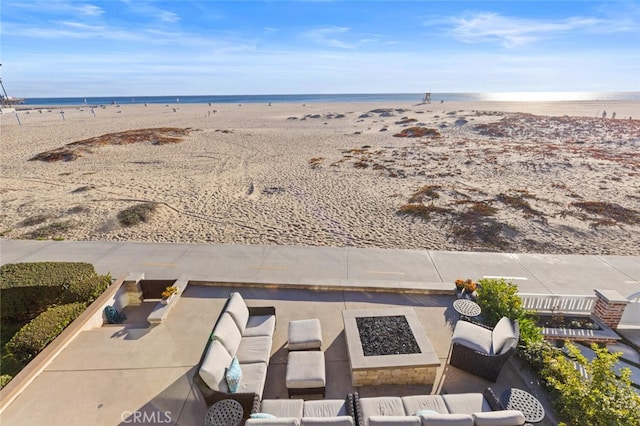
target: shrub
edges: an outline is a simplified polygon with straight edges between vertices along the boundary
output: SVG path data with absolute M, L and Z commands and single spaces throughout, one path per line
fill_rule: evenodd
M 13 355 L 15 359 L 24 362 L 33 358 L 61 333 L 68 325 L 84 311 L 86 307 L 86 303 L 71 303 L 50 308 L 36 317 L 17 332 L 6 345 L 6 349 Z
M 525 317 L 526 311 L 523 307 L 522 299 L 517 294 L 518 290 L 517 286 L 502 279 L 482 279 L 478 281 L 479 287 L 477 291 L 478 295 L 478 303 L 482 309 L 482 315 L 488 325 L 493 326 L 503 317 L 507 317 L 513 320 Z
M 0 389 L 4 388 L 11 380 L 12 378 L 12 376 L 7 374 L 4 374 L 0 375 Z
M 568 358 L 558 351 L 546 351 L 541 374 L 557 396 L 554 400 L 555 406 L 559 413 L 569 424 L 595 426 L 619 425 L 640 425 L 640 396 L 631 385 L 631 369 L 621 368 L 617 378 L 614 369 L 621 353 L 611 353 L 605 348 L 600 348 L 595 344 L 591 346 L 597 355 L 590 363 L 575 345 L 567 342 Z
M 9 318 L 17 320 L 32 319 L 51 305 L 71 301 L 91 301 L 80 297 L 72 297 L 68 294 L 70 289 L 72 293 L 90 296 L 96 292 L 99 285 L 93 281 L 99 279 L 92 265 L 87 263 L 55 262 L 39 262 L 37 263 L 27 263 L 7 264 L 0 267 L 0 315 L 4 318 Z M 85 282 L 88 289 L 81 291 L 81 282 Z
M 111 275 L 103 275 L 101 276 L 96 276 L 84 279 L 85 280 L 73 282 L 69 285 L 68 292 L 63 296 L 63 301 L 67 303 L 78 302 L 84 302 L 88 304 L 92 302 L 107 289 L 111 282 Z
M 146 222 L 151 219 L 152 215 L 156 211 L 157 207 L 157 203 L 148 202 L 135 205 L 123 210 L 118 213 L 117 217 L 120 223 L 124 226 L 133 226 L 138 224 L 142 222 Z

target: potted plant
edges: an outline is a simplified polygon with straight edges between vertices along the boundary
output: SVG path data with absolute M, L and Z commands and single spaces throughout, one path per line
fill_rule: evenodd
M 165 288 L 165 289 L 161 294 L 162 300 L 161 298 L 161 303 L 166 304 L 169 302 L 169 301 L 178 291 L 177 287 L 173 286 L 169 286 Z
M 477 288 L 477 283 L 470 279 L 463 280 L 458 278 L 455 282 L 458 297 L 460 298 L 464 297 L 469 298 L 475 297 L 475 292 Z

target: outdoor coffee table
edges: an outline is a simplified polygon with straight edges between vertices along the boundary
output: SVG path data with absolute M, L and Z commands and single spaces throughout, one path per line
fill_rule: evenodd
M 237 426 L 242 422 L 243 416 L 243 409 L 241 405 L 238 401 L 230 399 L 224 399 L 213 404 L 208 410 L 205 417 L 205 426 Z
M 467 299 L 462 298 L 454 301 L 453 304 L 453 308 L 459 313 L 461 317 L 471 318 L 480 315 L 481 311 L 480 306 L 476 303 L 472 301 Z
M 501 396 L 501 402 L 505 409 L 513 410 L 517 410 L 523 413 L 524 417 L 527 422 L 536 423 L 541 422 L 545 416 L 545 411 L 541 403 L 536 397 L 521 389 L 515 388 L 510 388 L 503 392 Z

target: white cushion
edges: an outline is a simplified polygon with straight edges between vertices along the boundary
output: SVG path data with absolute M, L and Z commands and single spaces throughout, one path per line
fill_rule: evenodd
M 309 352 L 289 352 L 286 370 L 286 387 L 289 389 L 314 388 L 325 387 L 326 382 L 325 361 L 323 352 L 315 351 Z
M 420 418 L 413 416 L 371 416 L 366 420 L 365 426 L 420 426 L 421 424 Z
M 492 354 L 500 354 L 504 347 L 511 343 L 515 338 L 515 333 L 513 325 L 510 319 L 506 317 L 502 317 L 499 321 L 494 328 L 492 334 Z
M 278 417 L 288 417 L 299 418 L 303 416 L 303 409 L 304 401 L 301 399 L 266 399 L 261 402 L 260 412 L 272 414 Z
M 491 411 L 491 408 L 489 404 L 481 393 L 461 393 L 457 394 L 449 394 L 441 395 L 449 413 L 468 414 L 475 412 Z
M 276 319 L 275 315 L 259 315 L 257 316 L 250 316 L 243 334 L 244 337 L 261 336 L 268 336 L 272 337 L 274 333 L 275 329 Z
M 300 426 L 299 419 L 295 418 L 285 418 L 263 419 L 250 419 L 252 418 L 246 420 L 245 425 L 248 426 L 293 426 Z
M 369 397 L 367 398 L 360 398 L 360 403 L 362 410 L 363 418 L 367 419 L 374 416 L 402 416 L 406 415 L 401 398 L 399 397 Z
M 306 417 L 331 417 L 344 416 L 348 415 L 345 399 L 329 399 L 327 400 L 313 400 L 305 401 L 304 405 L 303 416 Z
M 433 410 L 439 413 L 447 413 L 449 412 L 441 395 L 416 395 L 414 396 L 406 396 L 401 398 L 403 403 L 404 408 L 406 415 L 416 415 L 417 412 L 421 410 Z
M 244 331 L 248 321 L 249 315 L 249 311 L 245 302 L 240 293 L 233 292 L 230 297 L 226 307 L 226 311 L 230 314 L 242 334 Z
M 422 426 L 474 426 L 474 421 L 472 415 L 462 414 L 425 414 L 420 417 Z
M 475 426 L 522 426 L 525 422 L 524 414 L 519 411 L 513 410 L 501 410 L 503 411 L 481 412 L 471 414 L 474 420 Z
M 255 337 L 243 337 L 240 342 L 236 355 L 240 362 L 244 364 L 247 363 L 264 362 L 268 364 L 270 359 L 272 343 L 272 338 L 265 336 L 257 336 Z
M 235 356 L 242 337 L 241 333 L 235 322 L 228 312 L 224 312 L 219 319 L 213 331 L 213 335 L 221 342 L 232 356 Z
M 231 363 L 232 357 L 219 340 L 213 340 L 210 345 L 200 368 L 199 373 L 204 382 L 213 390 L 225 393 L 229 391 L 225 377 L 226 369 Z
M 478 326 L 466 321 L 457 321 L 452 338 L 452 343 L 457 343 L 486 354 L 492 354 L 492 331 L 485 328 Z
M 261 399 L 266 378 L 267 370 L 267 363 L 252 363 L 250 364 L 240 364 L 243 372 L 243 376 L 237 391 L 239 393 L 256 393 Z
M 308 319 L 304 320 L 300 320 L 290 321 L 288 327 L 288 350 L 304 350 L 321 348 L 322 344 L 322 337 L 321 324 L 319 319 Z
M 355 424 L 352 417 L 348 416 L 339 416 L 335 417 L 303 417 L 301 420 L 301 426 L 352 426 Z

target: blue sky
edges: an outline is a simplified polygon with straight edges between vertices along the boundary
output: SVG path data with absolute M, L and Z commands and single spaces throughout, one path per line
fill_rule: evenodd
M 45 0 L 1 0 L 0 21 L 2 79 L 10 95 L 25 97 L 335 93 L 559 91 L 640 91 L 640 2 L 636 1 L 411 1 L 247 1 Z

